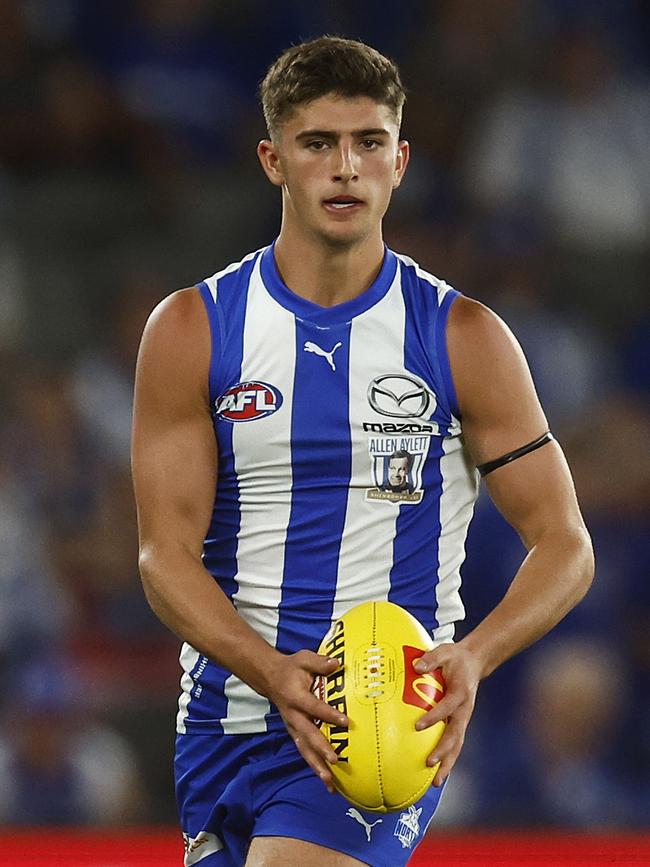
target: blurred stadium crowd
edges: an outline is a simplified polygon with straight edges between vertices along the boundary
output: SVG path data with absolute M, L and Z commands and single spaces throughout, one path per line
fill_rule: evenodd
M 132 375 L 139 336 L 148 312 L 164 294 L 197 281 L 273 239 L 278 229 L 279 201 L 257 166 L 253 147 L 264 131 L 254 89 L 269 62 L 291 42 L 328 32 L 364 39 L 399 61 L 409 93 L 403 130 L 413 147 L 412 164 L 385 225 L 388 243 L 503 315 L 524 345 L 553 430 L 566 449 L 597 552 L 597 576 L 591 595 L 551 636 L 498 671 L 482 688 L 465 752 L 442 804 L 438 825 L 642 828 L 650 815 L 650 366 L 650 83 L 648 7 L 634 0 L 405 0 L 387 16 L 374 1 L 313 3 L 251 0 L 0 0 L 0 770 L 0 821 L 6 824 L 113 824 L 175 821 L 170 774 L 179 645 L 148 610 L 137 576 L 135 523 L 128 464 Z M 523 553 L 519 541 L 483 496 L 470 535 L 465 576 L 466 630 L 501 597 Z

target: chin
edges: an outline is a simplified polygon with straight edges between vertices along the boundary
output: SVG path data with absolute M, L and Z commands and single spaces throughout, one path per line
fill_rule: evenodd
M 319 238 L 332 248 L 343 249 L 359 244 L 368 238 L 371 233 L 367 230 L 363 230 L 349 226 L 339 226 L 335 228 L 331 227 L 317 231 Z

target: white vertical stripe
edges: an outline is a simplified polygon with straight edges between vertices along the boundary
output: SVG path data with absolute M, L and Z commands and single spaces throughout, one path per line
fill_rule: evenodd
M 186 733 L 185 721 L 188 715 L 188 706 L 191 699 L 191 692 L 194 682 L 191 673 L 199 659 L 200 654 L 190 645 L 185 641 L 182 646 L 179 659 L 183 672 L 180 683 L 181 687 L 181 693 L 178 702 L 179 709 L 177 716 L 176 729 L 178 733 L 182 734 Z
M 354 605 L 368 599 L 386 599 L 390 588 L 390 574 L 393 562 L 393 546 L 399 507 L 389 502 L 370 502 L 366 500 L 366 490 L 374 486 L 372 457 L 369 452 L 370 433 L 363 433 L 363 422 L 386 421 L 373 411 L 368 402 L 368 385 L 380 373 L 404 371 L 403 342 L 395 339 L 395 335 L 404 334 L 406 312 L 400 288 L 400 270 L 398 266 L 392 286 L 381 301 L 352 321 L 350 336 L 349 420 L 352 427 L 352 464 L 351 481 L 339 561 L 333 619 L 337 618 Z
M 443 455 L 440 462 L 440 469 L 442 477 L 442 492 L 440 502 L 440 523 L 442 530 L 439 542 L 439 580 L 436 588 L 437 620 L 444 625 L 434 631 L 434 641 L 452 641 L 454 634 L 454 622 L 463 618 L 465 613 L 460 594 L 460 568 L 465 556 L 465 542 L 477 495 L 479 480 L 478 474 L 468 462 L 468 457 L 461 438 L 457 436 L 443 441 Z
M 279 389 L 283 397 L 282 407 L 274 413 L 256 421 L 233 424 L 233 443 L 235 469 L 240 483 L 240 526 L 237 551 L 239 589 L 232 599 L 239 614 L 274 647 L 276 643 L 286 535 L 290 517 L 292 480 L 290 460 L 291 412 L 295 370 L 295 318 L 270 296 L 262 283 L 259 259 L 251 277 L 244 330 L 241 381 L 263 381 Z M 257 723 L 270 709 L 269 701 L 233 675 L 227 679 L 225 686 L 228 708 L 223 724 L 225 734 L 250 730 L 251 721 Z

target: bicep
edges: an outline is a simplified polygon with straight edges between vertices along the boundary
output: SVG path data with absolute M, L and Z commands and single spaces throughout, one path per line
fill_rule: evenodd
M 497 316 L 482 305 L 465 298 L 459 298 L 452 307 L 447 332 L 450 361 L 462 417 L 463 432 L 468 450 L 476 465 L 495 460 L 535 440 L 547 431 L 548 424 L 538 398 L 524 354 L 511 332 Z M 549 528 L 582 523 L 569 469 L 561 449 L 555 441 L 550 443 L 494 470 L 485 477 L 490 496 L 504 516 L 518 532 L 528 548 Z
M 486 483 L 491 498 L 504 517 L 517 531 L 528 550 L 547 531 L 565 529 L 578 529 L 584 527 L 568 465 L 559 444 L 553 441 L 539 449 L 493 472 L 486 477 Z
M 207 381 L 210 352 L 209 328 L 201 299 L 194 290 L 183 290 L 168 299 L 152 314 L 143 334 L 136 371 L 132 452 L 133 479 L 137 505 L 141 547 L 175 543 L 188 547 L 198 555 L 209 523 L 216 489 L 217 455 L 207 393 Z

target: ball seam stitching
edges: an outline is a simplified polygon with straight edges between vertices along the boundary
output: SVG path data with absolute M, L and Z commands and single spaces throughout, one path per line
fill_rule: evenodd
M 385 804 L 385 796 L 381 764 L 381 757 L 379 745 L 379 707 L 375 698 L 373 703 L 375 730 L 375 742 L 379 788 L 382 804 Z M 377 606 L 375 602 L 373 606 L 372 629 L 372 633 L 371 637 L 373 646 L 376 645 L 376 634 Z

